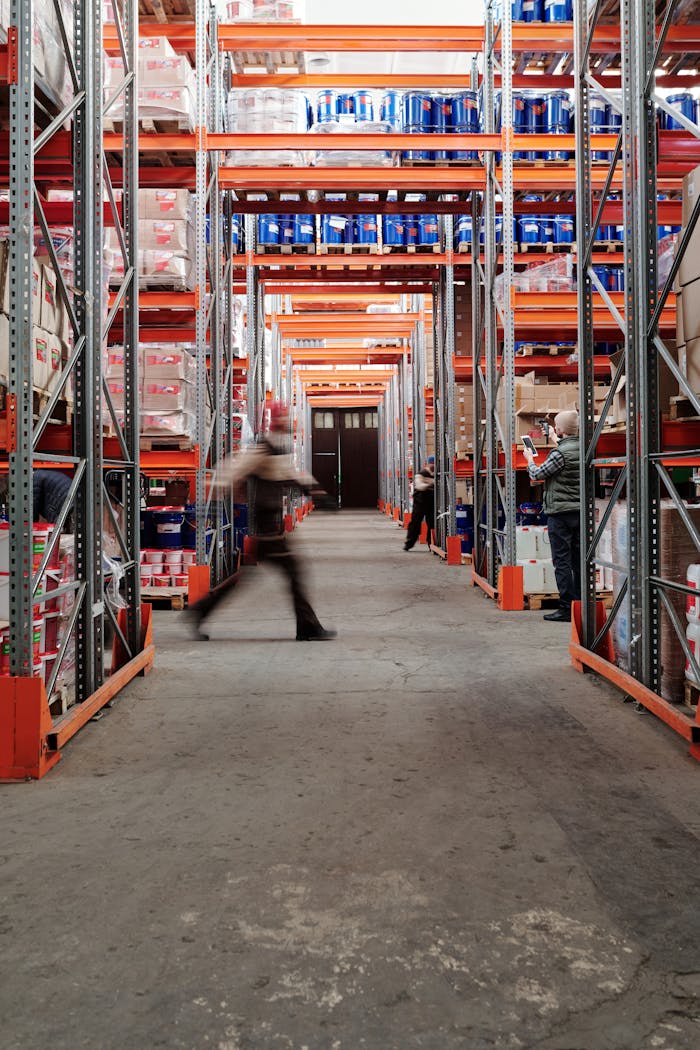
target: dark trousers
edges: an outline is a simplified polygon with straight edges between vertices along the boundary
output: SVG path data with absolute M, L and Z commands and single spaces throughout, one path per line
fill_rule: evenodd
M 296 617 L 297 631 L 302 633 L 306 630 L 315 630 L 321 626 L 312 607 L 305 594 L 302 579 L 302 567 L 299 559 L 289 547 L 286 538 L 275 538 L 269 539 L 257 537 L 257 562 L 267 562 L 276 567 L 287 577 Z M 192 607 L 202 620 L 209 615 L 219 604 L 240 582 L 244 572 L 239 571 L 218 585 Z
M 547 516 L 549 538 L 561 608 L 566 611 L 570 611 L 572 601 L 580 600 L 581 594 L 580 549 L 580 516 L 578 511 Z
M 428 543 L 431 538 L 431 533 L 434 529 L 434 496 L 432 495 L 427 499 L 419 494 L 414 494 L 412 515 L 408 526 L 405 547 L 412 548 L 418 540 L 420 536 L 421 525 L 424 519 L 426 521 L 428 532 Z

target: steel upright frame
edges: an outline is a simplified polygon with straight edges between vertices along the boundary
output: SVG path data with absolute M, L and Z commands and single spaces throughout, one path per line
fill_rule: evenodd
M 577 134 L 577 243 L 583 247 L 579 257 L 579 347 L 582 503 L 582 602 L 580 624 L 574 626 L 571 650 L 574 665 L 599 671 L 664 720 L 691 743 L 691 754 L 700 759 L 700 722 L 661 697 L 661 629 L 663 618 L 676 633 L 683 652 L 700 679 L 700 668 L 685 639 L 685 626 L 672 599 L 691 591 L 684 583 L 661 578 L 661 497 L 671 498 L 699 554 L 700 534 L 689 516 L 671 473 L 674 460 L 700 457 L 700 450 L 664 451 L 662 439 L 662 408 L 659 396 L 659 367 L 668 368 L 695 411 L 700 415 L 700 399 L 692 390 L 660 335 L 660 321 L 694 228 L 700 216 L 700 201 L 696 202 L 686 228 L 677 245 L 671 270 L 662 290 L 658 286 L 656 107 L 669 111 L 666 101 L 655 93 L 655 75 L 679 3 L 669 0 L 658 27 L 654 0 L 620 0 L 621 96 L 607 92 L 591 72 L 590 59 L 601 5 L 589 16 L 584 0 L 575 4 L 575 51 Z M 615 169 L 619 162 L 623 175 L 625 297 L 623 314 L 616 308 L 591 268 L 592 245 Z M 597 523 L 595 513 L 596 448 L 615 393 L 625 377 L 627 396 L 626 448 L 606 511 Z M 598 423 L 594 422 L 593 393 L 593 292 L 602 298 L 624 334 L 625 348 Z M 628 553 L 625 565 L 610 565 L 622 581 L 607 619 L 596 603 L 596 568 L 604 564 L 596 552 L 614 506 L 625 494 Z M 622 127 L 599 203 L 594 200 L 591 185 L 590 92 L 595 89 L 622 114 Z M 629 672 L 614 665 L 610 633 L 617 619 L 628 612 Z M 684 128 L 700 139 L 700 129 L 680 116 Z
M 453 232 L 452 216 L 443 216 L 443 235 L 447 256 L 447 264 L 440 269 L 439 281 L 435 286 L 433 303 L 434 317 L 434 368 L 435 442 L 435 543 L 441 550 L 446 551 L 448 537 L 455 536 L 456 530 L 455 474 L 455 392 L 454 369 L 455 334 L 454 297 Z
M 475 488 L 475 540 L 473 578 L 491 597 L 499 596 L 503 568 L 516 576 L 516 474 L 514 458 L 515 364 L 514 314 L 511 297 L 514 275 L 513 204 L 513 30 L 511 5 L 486 0 L 483 99 L 487 134 L 495 133 L 495 80 L 498 73 L 501 84 L 501 130 L 503 143 L 501 181 L 497 178 L 494 153 L 485 154 L 486 178 L 482 208 L 473 203 L 472 247 L 475 318 L 473 333 L 474 400 L 476 433 L 474 466 Z M 500 199 L 502 220 L 500 242 L 496 235 L 496 200 Z M 484 229 L 484 265 L 481 261 L 480 218 Z M 504 419 L 500 415 L 498 401 L 502 391 Z M 500 286 L 495 279 L 500 265 Z M 497 5 L 501 15 L 497 24 Z
M 35 83 L 33 43 L 34 0 L 13 0 L 11 14 L 16 42 L 16 66 L 10 87 L 10 364 L 8 408 L 12 438 L 9 445 L 10 565 L 10 680 L 0 691 L 0 777 L 42 776 L 60 757 L 59 748 L 135 674 L 149 667 L 153 659 L 147 620 L 144 634 L 139 583 L 140 494 L 138 405 L 137 156 L 137 5 L 131 0 L 117 0 L 113 8 L 124 78 L 106 101 L 102 93 L 102 10 L 85 0 L 74 5 L 72 41 L 59 5 L 55 9 L 73 95 L 35 136 Z M 35 224 L 39 227 L 56 275 L 58 297 L 68 316 L 73 345 L 57 384 L 37 420 L 33 416 L 32 322 L 32 269 Z M 40 581 L 71 513 L 73 517 L 75 580 L 61 585 L 53 594 L 72 602 L 55 666 L 45 687 L 33 677 L 32 614 Z M 35 175 L 34 158 L 66 125 L 72 121 L 74 280 L 70 289 L 62 275 Z M 36 461 L 72 465 L 72 483 L 39 566 L 34 570 L 32 554 L 33 520 L 32 477 Z M 102 350 L 118 312 L 122 311 L 125 354 L 124 411 L 118 418 L 102 375 Z M 103 149 L 103 115 L 119 102 L 124 106 L 121 220 Z M 102 532 L 105 512 L 120 548 L 126 609 L 118 617 L 104 595 Z M 102 280 L 104 202 L 109 204 L 124 264 L 124 278 L 108 314 Z M 37 451 L 58 402 L 73 384 L 74 406 L 71 453 Z M 75 704 L 52 724 L 47 705 L 71 645 L 75 661 Z M 122 523 L 105 489 L 105 468 L 121 472 Z M 105 460 L 102 447 L 103 402 L 116 436 L 119 452 Z M 104 619 L 110 619 L 115 633 L 111 681 L 105 684 Z

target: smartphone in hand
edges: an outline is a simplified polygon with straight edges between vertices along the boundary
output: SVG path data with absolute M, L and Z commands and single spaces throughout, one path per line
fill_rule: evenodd
M 539 457 L 538 456 L 538 452 L 532 440 L 528 435 L 524 435 L 522 438 L 523 445 L 532 453 L 535 458 Z

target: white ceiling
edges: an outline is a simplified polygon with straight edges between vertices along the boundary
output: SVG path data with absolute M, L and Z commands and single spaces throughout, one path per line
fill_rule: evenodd
M 393 25 L 483 25 L 484 0 L 341 0 L 305 0 L 305 21 L 312 24 Z M 322 68 L 329 73 L 415 73 L 420 74 L 441 73 L 446 74 L 469 73 L 470 57 L 459 53 L 356 53 L 330 55 L 330 64 Z

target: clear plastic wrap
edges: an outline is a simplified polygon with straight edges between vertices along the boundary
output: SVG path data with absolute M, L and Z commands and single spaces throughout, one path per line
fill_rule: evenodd
M 307 97 L 299 90 L 272 88 L 268 89 L 231 89 L 227 99 L 225 113 L 225 125 L 229 134 L 295 134 L 307 131 L 309 118 Z M 285 165 L 292 166 L 302 166 L 304 162 L 303 153 L 297 150 L 282 150 L 275 153 L 265 150 L 231 150 L 227 155 L 227 163 L 231 165 L 260 166 Z
M 395 150 L 354 151 L 350 149 L 336 150 L 311 150 L 305 153 L 305 164 L 321 167 L 390 167 L 398 165 L 399 153 Z M 392 128 L 391 123 L 378 121 L 367 121 L 352 123 L 345 123 L 341 121 L 329 121 L 312 125 L 311 132 L 319 135 L 350 134 L 391 134 Z
M 573 257 L 569 254 L 559 254 L 550 262 L 533 264 L 528 266 L 525 271 L 514 275 L 512 287 L 519 292 L 543 292 L 576 291 L 576 282 L 574 276 Z M 503 304 L 505 295 L 504 282 L 504 275 L 497 276 L 493 286 L 496 300 L 499 304 Z

